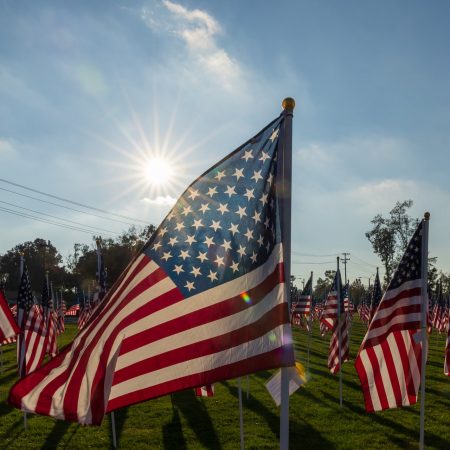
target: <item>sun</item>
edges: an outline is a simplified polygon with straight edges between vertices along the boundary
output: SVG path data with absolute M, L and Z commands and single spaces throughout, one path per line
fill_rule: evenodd
M 173 171 L 172 166 L 168 160 L 161 158 L 150 158 L 145 162 L 144 169 L 144 176 L 148 183 L 152 185 L 162 186 L 171 183 L 174 175 Z

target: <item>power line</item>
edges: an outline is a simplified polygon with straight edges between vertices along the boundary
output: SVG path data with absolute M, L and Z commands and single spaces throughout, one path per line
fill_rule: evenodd
M 6 204 L 6 205 L 32 212 L 38 214 L 53 218 L 54 219 L 61 220 L 67 222 L 72 223 L 79 226 L 93 229 L 93 231 L 101 231 L 117 235 L 121 234 L 111 230 L 105 229 L 98 227 L 93 227 L 89 225 L 81 223 L 55 216 L 45 213 L 31 209 L 17 205 L 16 204 L 3 201 L 0 200 L 0 203 Z
M 356 255 L 352 254 L 354 258 L 355 258 L 360 261 L 364 264 L 371 267 L 375 268 L 378 266 L 369 263 L 358 257 Z
M 34 216 L 30 214 L 25 213 L 21 213 L 21 212 L 8 209 L 9 208 L 0 207 L 0 211 L 6 212 L 10 214 L 16 215 L 22 217 L 29 218 L 43 223 L 55 225 L 64 228 L 82 232 L 89 234 L 92 236 L 93 232 L 92 230 L 89 230 L 65 224 L 58 223 L 50 220 L 37 217 Z
M 323 255 L 315 254 L 303 253 L 295 251 L 290 252 L 294 255 L 300 256 L 319 257 L 332 257 L 340 255 L 338 253 L 330 254 L 321 254 Z
M 334 261 L 317 262 L 300 262 L 292 261 L 292 264 L 315 264 L 319 265 L 326 264 L 332 264 L 336 262 Z
M 128 225 L 135 225 L 131 222 L 126 222 L 121 220 L 107 217 L 99 215 L 78 209 L 63 205 L 46 200 L 35 197 L 21 193 L 15 191 L 0 187 L 0 190 L 2 190 L 10 193 L 41 202 L 73 211 L 82 213 L 91 216 L 103 219 L 103 220 L 107 220 Z
M 140 222 L 144 224 L 148 225 L 148 221 L 144 221 L 139 219 L 133 218 L 126 216 L 110 212 L 102 209 L 87 205 L 74 201 L 61 197 L 41 191 L 7 180 L 0 178 L 0 181 L 11 185 L 43 195 L 62 201 L 89 209 L 106 214 L 107 214 L 124 219 L 130 220 L 134 222 Z

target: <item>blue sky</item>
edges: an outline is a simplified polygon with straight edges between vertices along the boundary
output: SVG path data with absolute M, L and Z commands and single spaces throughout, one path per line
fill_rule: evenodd
M 450 272 L 450 126 L 450 75 L 449 2 L 391 1 L 304 1 L 261 2 L 253 1 L 151 1 L 41 2 L 2 0 L 0 4 L 0 178 L 158 225 L 169 209 L 167 202 L 179 196 L 188 183 L 279 115 L 281 99 L 289 95 L 296 99 L 293 142 L 293 273 L 301 278 L 314 269 L 317 276 L 333 266 L 333 253 L 350 252 L 349 277 L 370 277 L 379 263 L 364 235 L 375 213 L 387 214 L 397 200 L 414 199 L 412 214 L 420 218 L 425 210 L 431 211 L 430 251 L 445 272 Z M 74 242 L 91 243 L 90 234 L 56 227 L 1 211 L 0 253 L 23 241 L 40 237 L 51 240 L 67 257 Z M 0 189 L 0 200 L 91 226 L 120 232 L 126 225 L 51 206 Z M 172 160 L 176 180 L 168 186 L 150 187 L 144 177 L 145 160 L 155 154 Z M 0 182 L 0 187 L 44 199 L 37 194 Z M 18 207 L 0 203 L 2 207 L 18 211 Z

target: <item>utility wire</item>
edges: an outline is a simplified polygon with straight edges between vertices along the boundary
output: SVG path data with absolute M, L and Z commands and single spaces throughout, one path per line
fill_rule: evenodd
M 105 229 L 98 227 L 94 227 L 67 219 L 62 218 L 38 211 L 24 207 L 20 206 L 16 204 L 3 201 L 0 200 L 0 203 L 6 204 L 6 205 L 21 209 L 46 216 L 55 219 L 71 223 L 75 225 L 87 228 L 92 228 L 94 232 L 95 231 L 101 231 L 117 235 L 121 234 L 111 230 Z
M 320 255 L 316 254 L 303 253 L 295 251 L 290 252 L 294 255 L 300 256 L 319 257 L 330 257 L 339 256 L 339 253 L 329 254 L 324 254 Z
M 134 225 L 134 223 L 120 220 L 99 215 L 85 211 L 56 203 L 46 200 L 41 199 L 28 195 L 11 190 L 4 188 L 0 187 L 0 190 L 4 191 L 27 198 L 38 201 L 44 203 L 63 208 L 95 217 L 128 225 Z
M 43 223 L 50 224 L 62 227 L 63 228 L 70 229 L 86 233 L 91 235 L 92 237 L 93 231 L 89 230 L 78 227 L 73 226 L 56 222 L 50 220 L 37 217 L 30 214 L 25 213 L 21 213 L 21 212 L 8 209 L 9 208 L 0 207 L 0 211 L 6 212 L 15 215 L 22 217 L 29 218 Z
M 107 214 L 124 219 L 130 220 L 134 222 L 140 222 L 144 224 L 148 225 L 148 221 L 144 221 L 139 219 L 133 218 L 126 216 L 110 212 L 102 209 L 87 205 L 74 201 L 61 197 L 31 188 L 2 178 L 0 178 L 0 181 L 11 185 L 43 195 L 62 201 L 89 209 L 106 214 Z
M 367 262 L 367 261 L 364 260 L 353 254 L 352 255 L 352 256 L 364 264 L 371 267 L 376 268 L 377 266 Z
M 317 265 L 328 264 L 332 264 L 336 263 L 336 261 L 332 261 L 318 262 L 302 262 L 292 261 L 292 264 L 312 264 Z

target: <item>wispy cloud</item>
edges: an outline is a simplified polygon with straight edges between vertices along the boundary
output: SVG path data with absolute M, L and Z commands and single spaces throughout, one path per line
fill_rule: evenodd
M 176 200 L 176 199 L 168 195 L 164 196 L 158 196 L 155 198 L 151 198 L 145 197 L 141 199 L 141 201 L 149 204 L 165 206 L 171 206 L 175 204 Z
M 10 157 L 16 154 L 16 149 L 12 141 L 4 138 L 0 138 L 0 156 L 3 158 Z
M 239 81 L 243 73 L 240 63 L 227 52 L 224 48 L 220 46 L 217 39 L 223 32 L 221 25 L 215 18 L 204 10 L 196 9 L 189 9 L 177 3 L 167 0 L 156 2 L 150 7 L 143 8 L 141 12 L 141 18 L 149 28 L 155 31 L 161 31 L 172 34 L 183 41 L 193 62 L 213 76 L 223 86 L 228 89 L 234 88 Z

